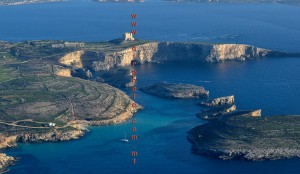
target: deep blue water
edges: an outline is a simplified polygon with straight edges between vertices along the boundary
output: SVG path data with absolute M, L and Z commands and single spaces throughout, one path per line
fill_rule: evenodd
M 296 51 L 300 51 L 300 24 L 299 19 L 300 13 L 299 6 L 294 6 L 279 4 L 216 4 L 194 3 L 170 3 L 150 0 L 145 3 L 134 4 L 102 3 L 96 4 L 87 0 L 71 0 L 71 2 L 56 3 L 50 4 L 36 4 L 32 5 L 0 7 L 0 39 L 5 40 L 14 41 L 40 39 L 77 40 L 90 41 L 109 40 L 115 38 L 120 37 L 122 33 L 131 30 L 130 21 L 130 13 L 138 13 L 137 23 L 138 37 L 142 39 L 154 40 L 177 41 L 227 42 L 238 43 L 245 43 L 262 47 L 281 50 Z
M 278 4 L 208 4 L 148 2 L 141 4 L 96 4 L 82 0 L 78 0 L 67 3 L 40 4 L 10 7 L 0 7 L 0 40 L 15 41 L 33 39 L 59 39 L 93 41 L 114 39 L 130 29 L 130 12 L 138 12 L 138 36 L 143 39 L 156 40 L 220 42 L 243 43 L 285 51 L 300 52 L 300 23 L 298 18 L 300 14 L 300 7 Z M 208 174 L 231 173 L 237 174 L 270 173 L 280 174 L 289 173 L 300 173 L 299 160 L 286 160 L 259 162 L 231 161 L 223 161 L 203 156 L 193 155 L 190 150 L 191 146 L 186 139 L 186 132 L 193 127 L 202 123 L 195 115 L 200 109 L 196 104 L 198 100 L 166 100 L 138 92 L 136 100 L 146 108 L 136 115 L 139 138 L 135 145 L 139 153 L 138 163 L 135 167 L 131 163 L 130 151 L 133 143 L 124 144 L 119 141 L 124 136 L 124 132 L 130 132 L 131 125 L 129 122 L 117 125 L 101 127 L 92 127 L 90 132 L 83 138 L 75 141 L 56 143 L 30 144 L 20 144 L 18 148 L 7 150 L 9 155 L 22 157 L 16 166 L 10 168 L 11 173 L 60 173 L 154 173 L 161 174 L 172 173 L 176 174 L 191 173 Z M 234 94 L 236 98 L 238 109 L 263 109 L 263 114 L 269 116 L 281 114 L 300 114 L 299 106 L 300 88 L 300 58 L 273 58 L 242 62 L 229 62 L 217 64 L 148 64 L 137 67 L 139 86 L 149 85 L 158 81 L 178 82 L 202 85 L 209 90 L 212 98 L 221 96 Z

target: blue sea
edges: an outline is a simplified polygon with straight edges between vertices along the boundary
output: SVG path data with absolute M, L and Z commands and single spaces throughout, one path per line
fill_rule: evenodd
M 258 4 L 217 4 L 195 3 L 170 3 L 158 1 L 149 1 L 137 4 L 124 4 L 112 3 L 100 4 L 85 0 L 74 0 L 69 2 L 0 7 L 0 40 L 5 40 L 13 42 L 25 40 L 39 40 L 44 39 L 78 41 L 103 41 L 120 37 L 122 33 L 131 30 L 130 21 L 130 13 L 138 13 L 137 38 L 149 40 L 193 42 L 236 43 L 248 44 L 270 49 L 292 52 L 300 52 L 300 6 L 296 6 L 280 4 Z M 191 145 L 186 138 L 188 130 L 204 122 L 196 118 L 195 114 L 201 109 L 195 105 L 200 100 L 169 100 L 156 97 L 137 91 L 137 101 L 146 108 L 136 115 L 139 140 L 135 143 L 130 142 L 126 144 L 120 142 L 125 132 L 130 133 L 131 129 L 131 122 L 116 125 L 99 127 L 90 127 L 90 131 L 86 136 L 79 140 L 57 143 L 21 144 L 17 147 L 6 151 L 9 155 L 20 157 L 20 161 L 10 168 L 10 173 L 17 174 L 27 173 L 35 174 L 96 173 L 102 174 L 114 173 L 127 174 L 131 173 L 160 174 L 260 174 L 268 173 L 277 174 L 295 174 L 300 172 L 300 160 L 285 160 L 258 162 L 236 161 L 238 160 L 224 161 L 191 153 Z M 288 58 L 278 58 L 259 59 L 243 62 L 228 62 L 216 64 L 179 63 L 159 64 L 148 64 L 137 66 L 138 80 L 138 87 L 149 85 L 159 81 L 182 83 L 189 83 L 203 86 L 210 91 L 211 98 L 235 94 L 238 109 L 262 109 L 265 116 L 289 114 L 300 114 L 299 105 L 300 89 L 300 59 L 292 57 Z M 138 152 L 137 165 L 133 166 L 131 161 L 130 152 L 134 145 Z

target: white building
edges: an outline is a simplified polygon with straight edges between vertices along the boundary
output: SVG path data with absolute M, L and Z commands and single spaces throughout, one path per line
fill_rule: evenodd
M 123 34 L 123 40 L 126 41 L 134 41 L 135 40 L 132 33 L 129 33 L 127 32 Z

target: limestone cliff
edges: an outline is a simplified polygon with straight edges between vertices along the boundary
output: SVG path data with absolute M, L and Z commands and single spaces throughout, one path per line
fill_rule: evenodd
M 92 66 L 95 71 L 104 70 L 108 70 L 113 67 L 121 67 L 130 65 L 130 64 L 133 59 L 135 56 L 134 60 L 135 60 L 141 63 L 150 62 L 154 61 L 153 60 L 154 55 L 158 52 L 158 47 L 159 43 L 157 42 L 152 42 L 150 43 L 144 44 L 136 46 L 136 51 L 132 50 L 132 48 L 128 48 L 121 51 L 111 52 L 105 52 L 101 54 L 100 60 L 102 57 L 102 60 L 94 61 L 92 65 Z
M 36 142 L 43 141 L 47 142 L 60 141 L 74 140 L 79 138 L 84 135 L 84 131 L 80 130 L 74 130 L 76 129 L 68 131 L 65 132 L 57 130 L 54 130 L 50 132 L 44 133 L 26 133 L 18 135 L 18 137 L 17 141 L 20 142 Z
M 12 147 L 16 146 L 16 144 L 17 136 L 8 136 L 0 135 L 0 149 Z
M 158 50 L 151 61 L 182 61 L 205 62 L 220 62 L 228 60 L 243 60 L 252 58 L 256 58 L 268 56 L 268 54 L 274 52 L 266 49 L 256 48 L 257 47 L 241 44 L 211 44 L 191 43 L 187 43 L 165 42 L 159 43 Z
M 258 110 L 254 110 L 247 115 L 245 116 L 257 117 L 261 117 L 261 114 L 262 110 L 260 109 L 256 109 Z M 244 116 L 243 114 L 242 116 Z
M 74 51 L 76 52 L 72 52 L 67 54 L 61 58 L 59 60 L 60 63 L 65 65 L 72 66 L 79 68 L 82 68 L 83 67 L 81 59 L 81 57 L 84 53 L 84 51 Z
M 46 142 L 53 141 L 61 141 L 72 140 L 80 138 L 84 134 L 85 130 L 79 129 L 75 129 L 74 127 L 74 130 L 69 130 L 65 131 L 59 130 L 54 130 L 50 132 L 23 133 L 14 135 L 0 135 L 0 149 L 16 146 L 17 141 L 18 142 L 40 142 L 42 141 Z M 7 156 L 6 154 L 0 153 L 0 173 L 6 170 L 5 169 L 5 168 L 13 164 L 16 160 L 16 158 L 14 157 Z
M 265 57 L 271 50 L 264 49 L 258 48 L 252 46 L 239 44 L 221 44 L 217 45 L 213 45 L 213 47 L 210 53 L 211 54 L 207 56 L 206 60 L 210 62 L 218 62 L 226 60 L 244 60 L 248 58 L 254 58 L 261 57 Z
M 66 55 L 60 59 L 60 63 L 66 65 L 78 68 L 91 68 L 96 71 L 105 70 L 115 67 L 122 67 L 130 65 L 133 58 L 140 63 L 153 62 L 183 61 L 196 62 L 221 62 L 229 60 L 236 60 L 243 61 L 247 59 L 264 57 L 287 56 L 300 56 L 297 54 L 291 54 L 259 48 L 253 46 L 241 44 L 215 44 L 193 43 L 167 42 L 150 42 L 145 44 L 137 45 L 135 51 L 131 48 L 122 48 L 117 51 L 77 51 Z
M 205 102 L 201 102 L 200 105 L 209 107 L 214 106 L 230 105 L 234 104 L 234 95 L 229 96 L 223 97 L 222 97 L 210 100 L 210 101 Z
M 2 153 L 0 153 L 0 173 L 4 172 L 5 167 L 12 165 L 14 161 L 15 161 L 17 160 L 13 157 L 8 156 Z

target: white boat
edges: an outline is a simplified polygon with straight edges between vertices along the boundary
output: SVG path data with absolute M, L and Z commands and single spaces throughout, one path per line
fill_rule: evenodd
M 126 137 L 126 131 L 125 133 L 125 138 L 121 139 L 122 142 L 128 142 L 129 141 Z

